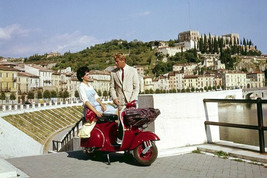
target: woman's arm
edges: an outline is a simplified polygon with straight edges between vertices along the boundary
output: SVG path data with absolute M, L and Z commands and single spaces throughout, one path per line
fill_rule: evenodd
M 98 116 L 96 117 L 100 117 L 104 114 L 100 112 L 99 112 L 95 109 L 96 108 L 92 106 L 89 101 L 86 101 L 85 104 L 86 107 L 92 111 Z
M 92 111 L 99 117 L 103 116 L 102 115 L 102 113 L 98 112 L 91 104 L 88 99 L 86 93 L 86 88 L 85 86 L 81 84 L 78 89 L 79 94 L 80 98 L 86 107 Z
M 97 98 L 96 100 L 100 105 L 103 112 L 106 111 L 106 106 L 101 102 L 100 98 Z

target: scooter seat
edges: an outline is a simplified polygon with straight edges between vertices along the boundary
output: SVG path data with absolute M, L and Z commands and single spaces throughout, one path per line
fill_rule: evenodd
M 97 120 L 98 123 L 107 122 L 115 122 L 113 121 L 118 120 L 118 116 L 115 114 L 109 114 L 105 113 L 101 116 L 103 117 L 98 117 L 98 122 Z

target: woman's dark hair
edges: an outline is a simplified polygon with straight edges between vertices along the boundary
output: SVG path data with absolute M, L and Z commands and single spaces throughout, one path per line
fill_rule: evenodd
M 88 67 L 84 66 L 85 67 L 80 67 L 77 71 L 77 77 L 79 81 L 83 81 L 82 77 L 84 77 L 87 71 L 88 73 L 90 71 Z

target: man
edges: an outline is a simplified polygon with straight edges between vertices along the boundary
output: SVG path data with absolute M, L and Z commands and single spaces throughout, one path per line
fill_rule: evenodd
M 114 60 L 117 67 L 118 68 L 114 69 L 111 73 L 110 88 L 110 93 L 114 103 L 115 104 L 117 105 L 119 109 L 121 109 L 125 103 L 138 99 L 139 87 L 139 81 L 137 71 L 136 69 L 126 64 L 126 60 L 125 56 L 121 53 L 114 55 Z

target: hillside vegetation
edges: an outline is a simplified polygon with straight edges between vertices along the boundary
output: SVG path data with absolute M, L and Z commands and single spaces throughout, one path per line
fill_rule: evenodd
M 129 65 L 139 65 L 147 68 L 148 71 L 150 71 L 154 68 L 154 64 L 156 60 L 156 49 L 152 49 L 151 43 L 138 41 L 136 40 L 129 42 L 122 40 L 114 40 L 102 44 L 98 44 L 89 48 L 89 47 L 79 52 L 75 53 L 66 52 L 62 56 L 56 57 L 52 57 L 46 58 L 47 54 L 43 55 L 33 55 L 26 59 L 26 63 L 56 63 L 54 70 L 60 69 L 64 69 L 67 67 L 71 67 L 73 71 L 76 71 L 79 67 L 84 66 L 88 66 L 92 70 L 103 70 L 110 66 L 115 66 L 114 62 L 113 57 L 116 53 L 122 53 L 126 54 L 126 60 Z
M 203 40 L 199 40 L 199 49 L 193 49 L 171 56 L 158 53 L 156 48 L 152 49 L 152 46 L 158 46 L 159 42 L 155 41 L 151 42 L 144 42 L 136 40 L 128 42 L 125 40 L 114 40 L 93 46 L 89 48 L 89 47 L 79 52 L 75 53 L 66 52 L 61 56 L 47 58 L 47 54 L 41 55 L 34 55 L 25 59 L 25 63 L 56 63 L 52 70 L 64 69 L 70 66 L 74 72 L 81 66 L 88 66 L 90 70 L 103 70 L 110 66 L 115 66 L 113 56 L 118 53 L 124 53 L 126 56 L 127 63 L 132 66 L 137 65 L 144 67 L 145 75 L 157 76 L 172 71 L 172 66 L 175 64 L 180 64 L 192 62 L 195 63 L 203 62 L 201 55 L 205 53 L 210 54 L 219 53 L 221 62 L 225 64 L 227 70 L 234 70 L 238 62 L 238 55 L 247 55 L 252 56 L 261 55 L 261 52 L 257 48 L 254 50 L 250 50 L 251 42 L 247 42 L 244 40 L 243 44 L 232 43 L 228 41 L 225 42 L 221 40 L 215 41 Z M 173 40 L 169 40 L 167 44 L 171 47 L 175 44 Z M 166 62 L 162 62 L 164 58 L 167 59 Z

